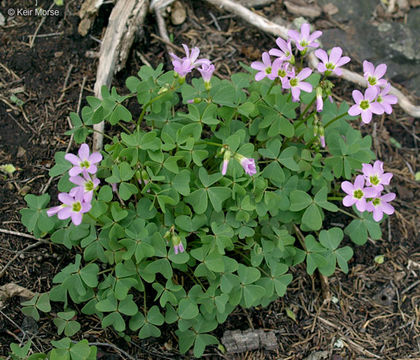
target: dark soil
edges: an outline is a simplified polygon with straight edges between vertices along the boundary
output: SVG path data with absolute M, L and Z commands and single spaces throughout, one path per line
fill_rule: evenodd
M 214 333 L 220 339 L 226 329 L 257 329 L 276 330 L 279 346 L 277 351 L 258 351 L 235 355 L 223 355 L 217 348 L 209 348 L 205 357 L 235 359 L 303 359 L 318 351 L 325 351 L 328 359 L 420 359 L 420 243 L 418 226 L 420 209 L 420 184 L 414 180 L 414 175 L 420 168 L 418 148 L 420 132 L 419 122 L 396 107 L 392 115 L 379 117 L 363 130 L 374 135 L 374 150 L 385 165 L 386 170 L 394 173 L 391 191 L 397 192 L 396 213 L 383 223 L 383 238 L 355 249 L 348 276 L 338 271 L 329 280 L 330 301 L 325 301 L 318 275 L 310 278 L 300 266 L 293 270 L 294 280 L 285 296 L 266 308 L 238 309 Z M 85 105 L 85 97 L 91 95 L 95 80 L 97 59 L 85 56 L 87 51 L 96 52 L 113 5 L 105 4 L 88 36 L 82 38 L 77 31 L 81 1 L 66 1 L 58 17 L 46 17 L 31 48 L 29 43 L 42 18 L 17 16 L 0 29 L 0 164 L 12 163 L 18 170 L 10 178 L 0 173 L 0 229 L 27 232 L 20 222 L 19 210 L 26 206 L 23 198 L 26 193 L 40 194 L 49 182 L 48 170 L 53 164 L 55 151 L 66 151 L 69 138 L 63 134 L 68 128 L 68 115 Z M 182 25 L 174 26 L 167 20 L 168 31 L 178 45 L 184 43 L 201 48 L 202 53 L 214 61 L 220 76 L 227 76 L 241 69 L 240 62 L 248 64 L 274 45 L 274 38 L 259 31 L 226 12 L 194 1 L 183 1 L 189 17 Z M 47 291 L 55 274 L 75 256 L 59 246 L 41 245 L 19 256 L 9 267 L 0 281 L 0 285 L 15 283 L 35 292 Z M 85 330 L 84 337 L 93 342 L 110 342 L 139 359 L 183 358 L 176 349 L 175 327 L 164 329 L 161 339 L 142 341 L 134 337 L 129 344 L 109 329 L 103 331 L 97 318 L 78 318 Z M 158 34 L 154 17 L 148 14 L 143 36 L 135 44 L 125 69 L 114 77 L 114 84 L 122 94 L 126 77 L 135 74 L 142 64 L 139 53 L 154 66 L 161 62 L 171 68 L 164 44 L 150 34 Z M 20 327 L 26 326 L 28 321 L 20 311 L 20 298 L 12 298 L 0 313 L 0 355 L 8 355 L 10 342 L 19 342 L 22 337 Z M 4 266 L 16 253 L 35 240 L 0 233 L 0 265 Z M 48 350 L 50 340 L 58 338 L 50 317 L 44 316 L 32 341 L 39 350 Z M 292 21 L 281 1 L 257 10 L 270 17 L 275 14 Z M 0 4 L 0 12 L 7 17 L 7 9 L 34 6 L 23 1 L 3 0 Z M 337 80 L 336 84 L 338 97 L 349 100 L 353 85 Z M 124 358 L 117 350 L 107 347 L 99 347 L 100 359 Z M 327 18 L 320 18 L 317 24 L 321 28 L 335 27 Z M 55 196 L 57 179 L 53 179 L 47 191 Z M 373 259 L 378 255 L 384 255 L 385 262 L 379 266 Z M 286 307 L 295 313 L 296 321 L 286 316 Z M 343 220 L 339 218 L 331 220 L 337 226 L 344 226 Z M 39 0 L 39 6 L 48 8 L 49 2 Z M 351 66 L 360 71 L 361 64 L 354 61 Z M 23 103 L 13 103 L 12 94 Z

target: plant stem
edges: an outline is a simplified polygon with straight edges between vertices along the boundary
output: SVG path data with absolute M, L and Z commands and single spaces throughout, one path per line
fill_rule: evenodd
M 224 147 L 224 144 L 223 144 L 212 142 L 201 140 L 203 141 L 200 141 L 194 144 L 197 145 L 204 144 L 216 146 L 220 147 Z
M 335 200 L 340 201 L 344 198 L 342 197 L 328 197 L 327 200 Z
M 107 138 L 110 140 L 112 140 L 114 139 L 110 136 L 98 130 L 91 128 L 93 129 L 89 129 L 92 130 L 94 132 L 98 133 Z
M 304 118 L 304 116 L 307 112 L 311 106 L 312 106 L 316 99 L 316 95 L 307 106 L 301 114 L 295 126 L 295 130 L 304 122 L 311 116 Z
M 129 129 L 126 127 L 120 122 L 118 122 L 118 125 L 128 134 L 130 134 L 131 133 Z
M 344 113 L 334 118 L 327 123 L 324 127 L 325 130 L 329 125 L 330 125 L 336 121 L 342 118 L 348 114 L 346 113 Z
M 348 212 L 340 208 L 338 208 L 338 212 L 339 211 L 355 219 L 360 219 L 359 217 L 355 216 L 355 215 Z

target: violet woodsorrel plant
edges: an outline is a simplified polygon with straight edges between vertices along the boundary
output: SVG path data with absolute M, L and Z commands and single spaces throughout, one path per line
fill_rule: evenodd
M 80 328 L 73 319 L 75 305 L 84 314 L 97 317 L 104 327 L 113 327 L 121 336 L 160 337 L 162 324 L 173 324 L 182 354 L 193 346 L 194 356 L 201 357 L 207 345 L 218 343 L 218 339 L 209 333 L 225 320 L 236 307 L 265 306 L 284 294 L 292 279 L 289 269 L 304 262 L 310 276 L 317 269 L 325 276 L 333 275 L 337 266 L 346 273 L 353 251 L 349 245 L 340 246 L 345 234 L 357 245 L 382 237 L 378 221 L 394 210 L 389 203 L 396 195 L 385 192 L 392 175 L 384 172 L 382 161 L 369 165 L 375 157 L 371 149 L 371 136 L 361 136 L 356 115 L 361 114 L 364 122 L 371 121 L 372 113 L 390 112 L 394 100 L 383 83 L 383 68 L 366 67 L 366 76 L 377 80 L 364 94 L 355 93 L 356 105 L 336 104 L 331 97 L 333 85 L 328 76 L 341 74 L 341 68 L 350 60 L 336 47 L 329 54 L 319 49 L 316 54 L 322 62 L 317 73 L 302 65 L 304 53 L 316 47 L 320 32 L 310 34 L 309 25 L 304 25 L 300 33 L 293 31 L 287 41 L 277 40 L 278 48 L 264 52 L 262 61 L 243 66 L 248 72 L 233 74 L 230 80 L 222 80 L 212 74 L 216 67 L 207 59 L 199 59 L 199 48 L 190 49 L 184 45 L 185 57 L 172 56 L 174 71 L 164 72 L 161 64 L 155 69 L 143 65 L 137 76 L 127 78 L 128 95 L 119 95 L 115 89 L 102 88 L 102 100 L 89 96 L 80 116 L 70 113 L 73 127 L 68 133 L 81 145 L 77 155 L 58 152 L 49 175 L 62 177 L 58 183 L 60 205 L 45 210 L 50 199 L 48 195 L 26 197 L 29 208 L 22 210 L 22 222 L 38 237 L 50 236 L 52 242 L 63 245 L 75 253 L 75 261 L 56 274 L 51 291 L 26 304 L 22 311 L 39 317 L 38 310 L 48 312 L 50 300 L 63 303 L 65 311 L 58 314 L 55 323 L 67 335 Z M 119 128 L 100 154 L 91 152 L 85 142 L 94 124 L 102 121 Z M 337 211 L 352 216 L 344 230 L 333 226 L 330 220 Z M 135 120 L 125 105 L 130 98 L 137 101 L 140 115 Z M 343 205 L 353 207 L 353 214 L 343 209 Z M 349 121 L 356 121 L 356 129 Z M 354 184 L 349 181 L 356 175 Z

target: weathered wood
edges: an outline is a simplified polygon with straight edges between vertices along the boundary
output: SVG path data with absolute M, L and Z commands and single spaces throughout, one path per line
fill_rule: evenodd
M 149 0 L 118 0 L 110 15 L 108 26 L 101 44 L 100 55 L 94 91 L 96 97 L 101 97 L 101 89 L 103 85 L 110 87 L 114 73 L 120 71 L 125 65 L 128 55 L 136 34 L 143 23 L 148 10 Z M 100 133 L 95 132 L 93 138 L 93 150 L 97 151 L 103 148 L 103 137 Z M 94 129 L 100 132 L 104 132 L 104 123 L 94 124 Z
M 237 330 L 231 331 L 229 330 L 225 331 L 221 340 L 226 349 L 226 353 L 237 353 L 249 351 L 254 350 L 261 348 L 268 350 L 273 350 L 277 349 L 278 345 L 276 336 L 274 331 L 270 331 L 266 332 L 262 329 L 255 330 L 251 329 L 243 331 Z

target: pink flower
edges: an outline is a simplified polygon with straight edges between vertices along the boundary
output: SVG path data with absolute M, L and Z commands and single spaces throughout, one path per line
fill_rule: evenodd
M 320 135 L 320 143 L 323 148 L 327 147 L 326 146 L 325 137 L 324 135 Z
M 383 108 L 385 113 L 387 114 L 391 114 L 392 112 L 392 105 L 396 104 L 398 102 L 398 98 L 396 96 L 388 94 L 390 90 L 391 84 L 387 83 L 384 88 L 381 89 L 378 94 L 376 100 L 382 107 Z
M 205 83 L 210 83 L 211 78 L 213 73 L 215 70 L 215 66 L 212 64 L 207 63 L 203 63 L 202 65 L 201 63 L 201 68 L 198 68 L 199 73 L 200 72 Z
M 185 251 L 185 250 L 182 243 L 180 236 L 179 236 L 175 234 L 172 237 L 172 241 L 175 255 L 176 254 L 181 253 Z
M 322 35 L 322 31 L 316 31 L 310 35 L 310 25 L 306 23 L 301 25 L 301 31 L 299 32 L 295 30 L 289 30 L 288 35 L 291 39 L 295 41 L 297 48 L 301 51 L 305 51 L 307 47 L 311 47 L 316 48 L 319 46 L 319 43 L 314 41 Z
M 72 195 L 79 191 L 82 193 L 85 202 L 91 202 L 93 196 L 93 192 L 98 186 L 100 182 L 100 180 L 96 178 L 92 180 L 88 174 L 83 174 L 83 177 L 79 176 L 69 177 L 69 181 L 73 183 L 73 184 L 80 185 L 70 190 L 69 194 Z
M 182 78 L 183 78 L 197 66 L 204 64 L 210 65 L 210 60 L 206 59 L 201 59 L 197 60 L 200 52 L 199 48 L 195 47 L 191 49 L 191 54 L 187 45 L 183 44 L 182 45 L 187 56 L 180 58 L 173 53 L 170 53 L 175 72 Z
M 281 81 L 283 89 L 286 86 L 284 85 L 289 83 L 289 78 L 288 76 L 290 72 L 288 69 L 290 64 L 287 62 L 285 62 L 279 58 L 278 58 L 273 61 L 272 68 L 272 72 L 273 76 L 278 77 Z
M 274 49 L 269 50 L 269 55 L 278 57 L 279 59 L 283 61 L 287 61 L 291 60 L 292 56 L 291 40 L 287 41 L 287 42 L 281 38 L 280 37 L 276 39 L 276 43 L 279 48 L 280 49 Z
M 302 69 L 296 77 L 295 73 L 295 69 L 293 68 L 290 74 L 290 78 L 289 82 L 284 84 L 283 87 L 287 89 L 291 88 L 292 95 L 292 99 L 294 102 L 298 102 L 300 98 L 300 94 L 301 90 L 308 92 L 312 92 L 312 85 L 307 82 L 301 82 L 305 79 L 312 73 L 311 69 L 307 67 Z
M 251 176 L 252 176 L 256 174 L 256 169 L 255 160 L 252 158 L 247 158 L 244 156 L 240 154 L 235 154 L 235 158 L 241 165 L 246 173 L 247 174 Z
M 77 192 L 71 195 L 66 193 L 60 193 L 58 196 L 59 200 L 64 204 L 52 208 L 47 211 L 48 216 L 52 216 L 56 214 L 60 220 L 63 220 L 71 217 L 73 224 L 77 226 L 81 224 L 83 215 L 83 213 L 90 211 L 92 205 L 84 200 L 82 192 Z
M 316 90 L 316 102 L 317 112 L 321 112 L 323 109 L 323 92 L 321 87 L 317 87 Z
M 102 160 L 102 156 L 99 152 L 95 152 L 90 154 L 89 146 L 85 143 L 80 146 L 78 152 L 78 156 L 69 153 L 65 155 L 65 159 L 72 163 L 74 165 L 69 171 L 69 175 L 72 177 L 76 176 L 83 172 L 83 173 L 88 174 L 86 173 L 95 174 L 97 171 L 97 167 L 95 164 L 100 162 Z
M 373 219 L 378 222 L 383 219 L 383 215 L 384 213 L 388 215 L 390 215 L 394 213 L 394 207 L 388 203 L 393 200 L 394 200 L 396 196 L 395 193 L 389 193 L 382 196 L 374 198 L 372 201 L 368 202 L 366 206 L 366 210 L 370 212 L 373 212 Z
M 381 64 L 379 65 L 375 68 L 373 64 L 365 60 L 363 63 L 364 78 L 368 81 L 368 86 L 379 86 L 383 87 L 385 86 L 387 82 L 385 79 L 381 79 L 384 75 L 387 69 L 387 68 L 386 64 Z
M 378 193 L 378 189 L 371 188 L 367 187 L 364 187 L 364 179 L 363 175 L 358 175 L 355 180 L 354 185 L 351 182 L 347 181 L 342 182 L 341 187 L 344 192 L 348 194 L 348 195 L 344 197 L 343 202 L 343 206 L 349 207 L 355 204 L 357 209 L 361 212 L 364 212 L 366 209 L 366 198 L 372 198 L 376 197 Z M 382 191 L 382 189 L 379 190 Z
M 348 115 L 355 116 L 361 114 L 362 121 L 367 124 L 371 121 L 372 117 L 372 113 L 377 114 L 383 114 L 384 110 L 382 106 L 376 102 L 377 91 L 378 93 L 377 87 L 372 86 L 372 87 L 367 88 L 364 95 L 358 90 L 353 90 L 352 95 L 354 100 L 356 104 L 351 107 L 348 111 Z
M 272 65 L 270 57 L 268 53 L 266 52 L 265 51 L 262 55 L 262 60 L 263 62 L 256 61 L 251 63 L 251 68 L 252 68 L 259 71 L 255 76 L 255 80 L 258 81 L 262 80 L 263 78 L 267 77 L 272 80 L 277 76 L 272 73 Z
M 227 170 L 229 161 L 230 161 L 231 153 L 229 150 L 226 150 L 224 153 L 224 158 L 222 168 L 222 172 L 221 172 L 223 176 L 226 175 Z
M 384 173 L 383 166 L 383 162 L 376 160 L 373 166 L 369 164 L 363 163 L 362 166 L 363 175 L 366 181 L 366 184 L 376 188 L 376 187 L 384 185 L 389 185 L 390 181 L 393 176 L 393 173 Z
M 339 47 L 334 47 L 331 51 L 330 56 L 322 49 L 317 49 L 314 54 L 322 61 L 318 65 L 318 71 L 321 73 L 325 73 L 327 76 L 334 73 L 338 76 L 342 76 L 342 70 L 339 68 L 352 60 L 346 56 L 342 57 L 342 49 Z

